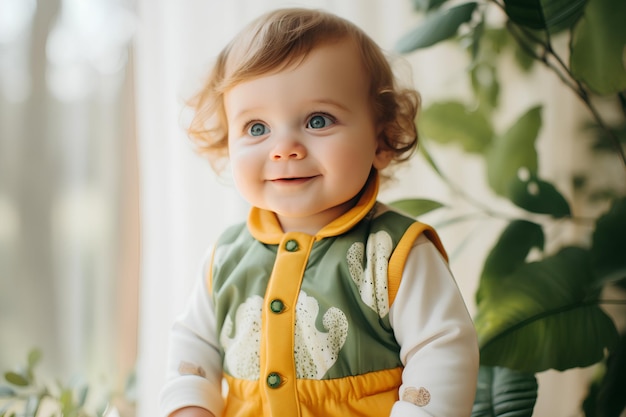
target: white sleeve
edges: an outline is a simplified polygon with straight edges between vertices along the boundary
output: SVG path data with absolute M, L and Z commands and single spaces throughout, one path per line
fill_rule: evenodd
M 465 417 L 470 416 L 475 396 L 479 358 L 476 335 L 473 324 L 459 290 L 447 264 L 433 244 L 425 236 L 419 236 L 409 255 L 395 301 L 390 309 L 390 321 L 401 349 L 400 356 L 404 366 L 399 396 L 400 400 L 394 404 L 390 417 Z
M 177 318 L 171 330 L 169 340 L 169 352 L 167 370 L 167 381 L 161 392 L 160 399 L 160 415 L 164 417 L 181 408 L 189 406 L 197 406 L 207 409 L 217 416 L 221 415 L 224 405 L 221 391 L 222 383 L 222 372 L 221 357 L 217 341 L 216 330 L 216 320 L 212 300 L 207 290 L 206 273 L 210 263 L 206 262 L 201 275 L 193 290 L 189 301 L 184 312 Z

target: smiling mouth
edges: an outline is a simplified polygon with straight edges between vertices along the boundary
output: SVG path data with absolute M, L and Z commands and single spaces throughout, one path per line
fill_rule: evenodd
M 281 178 L 277 178 L 269 181 L 273 182 L 271 183 L 284 184 L 297 184 L 306 182 L 311 180 L 315 178 L 317 178 L 317 176 L 312 176 L 308 177 L 299 177 Z

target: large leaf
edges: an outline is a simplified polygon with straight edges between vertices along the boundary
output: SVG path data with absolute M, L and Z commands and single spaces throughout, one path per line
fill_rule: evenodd
M 509 195 L 512 202 L 520 207 L 533 213 L 548 214 L 556 218 L 568 216 L 571 214 L 568 202 L 565 199 L 552 184 L 542 180 L 533 175 L 526 179 L 517 179 L 513 180 L 510 188 Z
M 591 259 L 593 270 L 597 278 L 603 281 L 614 281 L 620 279 L 626 278 L 626 198 L 622 198 L 615 201 L 609 211 L 600 217 L 597 221 L 593 236 L 591 252 Z
M 590 89 L 599 94 L 607 95 L 626 90 L 626 61 L 624 57 L 626 53 L 626 24 L 624 24 L 626 17 L 626 1 L 604 0 L 589 0 L 584 15 L 573 31 L 571 42 L 571 51 L 570 60 L 571 70 L 575 77 L 584 82 Z
M 534 223 L 522 220 L 512 222 L 507 226 L 490 252 L 485 261 L 478 289 L 476 293 L 476 299 L 479 304 L 483 296 L 489 296 L 492 288 L 497 288 L 500 283 L 525 263 L 528 255 L 533 248 L 543 249 L 544 243 L 544 235 L 541 226 Z
M 450 38 L 456 34 L 461 24 L 469 21 L 476 7 L 476 2 L 471 2 L 445 9 L 438 9 L 431 13 L 426 14 L 420 25 L 402 37 L 396 44 L 395 49 L 401 53 L 407 53 L 421 48 L 425 48 Z
M 588 252 L 580 248 L 569 247 L 563 249 L 555 255 L 538 262 L 525 264 L 488 292 L 490 296 L 481 298 L 475 320 L 481 351 L 481 365 L 502 366 L 529 372 L 538 372 L 550 369 L 563 370 L 591 365 L 603 359 L 605 350 L 615 347 L 618 336 L 614 323 L 597 304 L 601 289 L 594 280 L 590 265 Z
M 411 216 L 416 217 L 422 215 L 439 208 L 444 207 L 444 204 L 433 200 L 427 199 L 402 199 L 390 203 L 391 206 L 406 213 Z
M 492 146 L 486 156 L 488 182 L 493 191 L 502 196 L 509 197 L 512 182 L 516 180 L 521 170 L 530 175 L 536 175 L 538 163 L 536 150 L 534 145 L 541 125 L 541 105 L 530 109 L 523 115 L 500 137 L 495 139 Z
M 469 109 L 462 103 L 454 101 L 452 101 L 434 103 L 423 111 L 418 120 L 418 128 L 421 134 L 437 142 L 446 144 L 455 143 L 461 145 L 466 152 L 482 152 L 491 142 L 493 135 L 493 131 L 490 122 L 481 112 Z
M 570 27 L 581 17 L 587 0 L 504 0 L 505 10 L 510 19 L 517 24 L 533 29 L 544 30 L 554 33 Z
M 538 384 L 535 376 L 531 373 L 521 372 L 501 367 L 491 367 L 481 366 L 479 369 L 477 390 L 471 416 L 476 417 L 531 417 L 537 398 Z

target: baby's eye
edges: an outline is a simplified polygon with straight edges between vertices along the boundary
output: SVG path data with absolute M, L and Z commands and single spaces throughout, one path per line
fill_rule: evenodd
M 307 128 L 316 129 L 321 129 L 329 126 L 336 122 L 330 117 L 322 114 L 318 114 L 311 117 L 307 123 Z
M 265 125 L 262 123 L 256 122 L 249 126 L 248 130 L 248 134 L 252 136 L 262 136 L 268 133 L 269 133 L 269 128 Z

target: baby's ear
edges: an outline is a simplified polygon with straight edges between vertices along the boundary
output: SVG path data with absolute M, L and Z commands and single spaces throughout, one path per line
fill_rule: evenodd
M 380 171 L 385 168 L 389 165 L 393 158 L 393 152 L 387 149 L 384 149 L 379 147 L 376 152 L 373 164 L 374 168 Z

